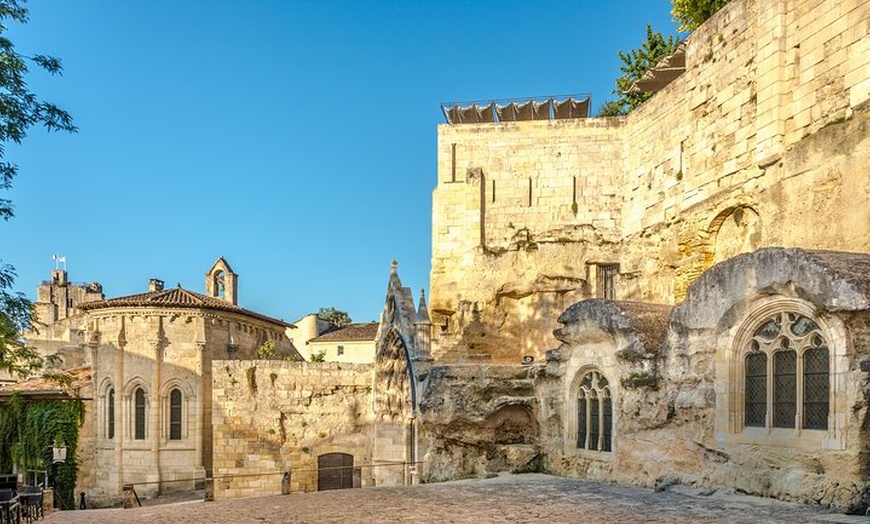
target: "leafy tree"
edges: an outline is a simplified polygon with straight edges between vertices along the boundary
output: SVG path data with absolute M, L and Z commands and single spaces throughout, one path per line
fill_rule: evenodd
M 317 315 L 320 319 L 327 321 L 339 327 L 346 325 L 353 321 L 347 312 L 331 307 L 328 308 L 320 308 L 320 309 Z
M 48 130 L 73 132 L 77 131 L 68 112 L 49 102 L 39 99 L 27 86 L 26 79 L 29 64 L 33 64 L 51 74 L 61 74 L 62 66 L 60 60 L 54 57 L 36 54 L 31 56 L 18 53 L 10 39 L 5 36 L 8 22 L 27 23 L 28 11 L 24 6 L 26 0 L 0 0 L 0 190 L 8 190 L 17 172 L 17 166 L 5 159 L 5 143 L 19 143 L 26 137 L 29 128 L 40 123 Z M 14 268 L 9 265 L 0 265 L 0 370 L 22 377 L 30 376 L 42 367 L 43 359 L 23 342 L 21 334 L 31 328 L 34 319 L 32 303 L 21 294 L 11 292 L 15 275 Z M 12 202 L 7 199 L 0 199 L 0 215 L 5 221 L 13 216 Z
M 13 293 L 9 291 L 14 281 L 15 274 L 13 267 L 3 264 L 0 268 L 0 369 L 14 375 L 24 378 L 33 374 L 43 366 L 43 360 L 35 350 L 27 346 L 21 337 L 21 333 L 29 329 L 33 320 L 33 307 L 31 302 L 20 293 Z
M 599 110 L 599 116 L 618 116 L 627 114 L 651 97 L 653 93 L 628 93 L 631 86 L 642 77 L 645 72 L 656 64 L 662 58 L 672 53 L 676 48 L 679 42 L 674 36 L 670 36 L 666 39 L 660 32 L 654 31 L 651 25 L 647 24 L 647 38 L 640 48 L 625 52 L 620 51 L 619 56 L 623 63 L 620 69 L 624 74 L 616 79 L 616 88 L 611 92 L 619 98 L 604 103 Z
M 274 359 L 278 357 L 278 352 L 274 341 L 268 340 L 259 346 L 257 350 L 257 355 L 258 359 Z
M 673 8 L 671 12 L 674 19 L 680 24 L 678 31 L 685 32 L 692 31 L 713 15 L 722 7 L 730 1 L 728 0 L 673 0 Z

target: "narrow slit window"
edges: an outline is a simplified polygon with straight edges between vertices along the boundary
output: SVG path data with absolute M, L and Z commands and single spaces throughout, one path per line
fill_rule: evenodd
M 107 395 L 106 424 L 106 437 L 113 440 L 115 431 L 115 392 L 114 388 L 110 388 Z
M 169 436 L 169 440 L 180 440 L 182 437 L 182 394 L 180 390 L 176 388 L 173 388 L 170 394 L 170 413 Z
M 146 402 L 145 393 L 142 388 L 136 388 L 134 395 L 134 411 L 135 415 L 134 424 L 134 440 L 144 440 L 146 432 Z

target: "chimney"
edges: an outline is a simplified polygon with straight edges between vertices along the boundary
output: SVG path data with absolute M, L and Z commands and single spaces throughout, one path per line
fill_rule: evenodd
M 151 278 L 149 281 L 149 292 L 155 292 L 164 290 L 164 281 L 156 278 Z

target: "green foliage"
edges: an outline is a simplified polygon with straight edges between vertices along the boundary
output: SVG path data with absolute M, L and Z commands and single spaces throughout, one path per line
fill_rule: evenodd
M 647 24 L 647 38 L 640 48 L 625 52 L 620 51 L 619 56 L 623 63 L 620 69 L 624 74 L 616 79 L 616 88 L 611 92 L 619 97 L 615 100 L 605 102 L 599 109 L 599 116 L 618 116 L 627 114 L 651 97 L 653 93 L 628 93 L 629 89 L 648 70 L 664 57 L 674 52 L 679 42 L 674 36 L 670 36 L 666 39 L 660 32 L 654 31 L 651 25 Z
M 728 0 L 672 0 L 673 8 L 671 13 L 675 21 L 681 25 L 677 29 L 682 32 L 692 31 L 713 15 L 722 7 L 730 1 Z
M 331 307 L 328 308 L 320 308 L 320 309 L 317 315 L 320 319 L 327 321 L 339 327 L 346 325 L 353 321 L 347 312 Z
M 310 360 L 312 362 L 324 362 L 325 360 L 325 352 L 323 351 L 318 352 L 318 353 L 311 355 Z
M 1 145 L 10 142 L 19 143 L 25 138 L 30 127 L 39 124 L 52 131 L 61 130 L 71 132 L 77 131 L 70 115 L 65 111 L 52 103 L 41 100 L 29 90 L 26 80 L 28 64 L 32 63 L 51 74 L 62 74 L 62 66 L 60 60 L 54 57 L 38 54 L 31 56 L 22 55 L 16 51 L 13 43 L 5 35 L 8 21 L 26 24 L 29 14 L 22 0 L 0 0 L 0 159 L 4 156 L 5 150 Z M 17 167 L 8 161 L 0 160 L 0 191 L 10 189 L 12 180 L 17 174 Z M 0 199 L 0 217 L 7 219 L 13 216 L 12 206 L 10 200 Z
M 276 346 L 274 341 L 268 340 L 261 345 L 257 350 L 257 355 L 259 359 L 274 359 L 278 357 Z
M 61 74 L 62 66 L 60 60 L 54 57 L 43 55 L 26 56 L 17 52 L 12 41 L 6 35 L 8 22 L 27 23 L 28 11 L 24 6 L 25 0 L 0 0 L 0 191 L 9 190 L 17 173 L 17 166 L 5 159 L 5 144 L 22 142 L 31 126 L 41 124 L 50 131 L 77 131 L 69 114 L 52 103 L 41 100 L 29 90 L 26 80 L 29 64 L 33 64 L 51 74 Z M 10 291 L 15 275 L 13 268 L 8 265 L 0 265 L 0 369 L 23 378 L 33 374 L 43 367 L 44 361 L 34 350 L 23 343 L 21 333 L 29 330 L 34 319 L 32 303 L 22 295 Z M 14 215 L 11 200 L 0 198 L 0 216 L 6 221 Z
M 74 492 L 78 462 L 76 452 L 80 427 L 84 420 L 84 403 L 79 400 L 26 400 L 16 393 L 9 402 L 0 403 L 0 470 L 7 473 L 15 468 L 20 472 L 30 469 L 43 470 L 48 469 L 51 482 L 54 486 L 59 507 L 63 509 L 75 509 L 75 496 Z M 52 464 L 52 447 L 61 444 L 67 445 L 67 457 L 64 463 Z
M 0 370 L 25 378 L 34 374 L 43 367 L 44 359 L 32 348 L 27 346 L 21 337 L 21 333 L 28 330 L 34 320 L 32 303 L 21 293 L 14 293 L 10 291 L 15 276 L 14 269 L 8 265 L 0 265 Z

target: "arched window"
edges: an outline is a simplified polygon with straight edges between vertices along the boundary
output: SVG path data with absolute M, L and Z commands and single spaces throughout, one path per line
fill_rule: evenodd
M 106 398 L 106 437 L 113 440 L 115 432 L 115 392 L 114 388 L 109 388 Z
M 173 388 L 170 393 L 170 401 L 169 440 L 180 440 L 182 437 L 182 392 L 177 388 Z
M 613 413 L 611 393 L 607 379 L 598 371 L 588 371 L 580 379 L 576 389 L 577 417 L 577 448 L 587 450 L 608 452 L 612 450 L 612 437 Z
M 146 398 L 144 389 L 140 387 L 134 391 L 134 436 L 133 434 L 135 440 L 144 440 L 146 433 Z
M 826 339 L 819 325 L 807 316 L 792 311 L 776 312 L 764 318 L 748 340 L 744 361 L 744 425 L 748 427 L 777 428 L 828 429 L 830 386 L 829 353 Z

